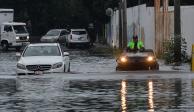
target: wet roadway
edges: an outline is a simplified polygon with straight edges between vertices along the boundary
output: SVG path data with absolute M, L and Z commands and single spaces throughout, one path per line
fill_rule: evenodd
M 171 71 L 169 68 L 161 64 L 160 71 L 154 71 L 156 72 L 148 71 L 115 72 L 116 63 L 114 58 L 109 56 L 105 57 L 91 55 L 85 50 L 74 50 L 70 52 L 71 56 L 71 73 L 34 75 L 16 76 L 15 72 L 17 59 L 14 51 L 10 51 L 7 53 L 0 53 L 0 112 L 194 112 L 194 74 L 190 72 Z

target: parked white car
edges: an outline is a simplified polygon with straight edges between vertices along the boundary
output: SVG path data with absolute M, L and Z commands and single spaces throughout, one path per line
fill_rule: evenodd
M 31 44 L 27 46 L 26 47 L 21 55 L 19 54 L 17 54 L 17 56 L 21 56 L 17 64 L 17 69 L 16 71 L 18 75 L 31 74 L 35 74 L 52 73 L 69 72 L 70 70 L 70 66 L 69 53 L 67 52 L 63 52 L 63 51 L 58 43 L 41 43 L 37 44 Z
M 53 29 L 49 30 L 43 37 L 41 37 L 40 41 L 46 43 L 51 43 L 49 42 L 54 43 L 58 42 L 61 43 L 65 43 L 65 41 L 69 33 L 69 31 L 65 29 Z
M 82 45 L 83 45 L 87 47 L 90 45 L 90 40 L 88 35 L 88 31 L 87 33 L 86 29 L 72 29 L 71 28 L 70 33 L 66 39 L 66 46 L 69 47 L 73 46 L 74 45 L 79 45 L 77 44 Z

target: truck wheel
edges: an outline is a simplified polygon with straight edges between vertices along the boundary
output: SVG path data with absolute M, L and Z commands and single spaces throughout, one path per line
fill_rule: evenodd
M 69 62 L 69 67 L 67 72 L 70 72 L 70 64 Z
M 16 51 L 20 51 L 21 47 L 19 46 L 17 46 L 16 49 Z
M 68 48 L 69 47 L 67 42 L 66 41 L 65 46 Z
M 8 51 L 8 43 L 7 42 L 3 42 L 2 45 L 2 50 L 4 51 Z
M 66 67 L 64 63 L 64 74 L 66 71 Z

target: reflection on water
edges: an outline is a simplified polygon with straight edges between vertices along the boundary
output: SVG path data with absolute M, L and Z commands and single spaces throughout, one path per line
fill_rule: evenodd
M 192 88 L 194 91 L 194 78 L 192 81 Z M 194 103 L 194 92 L 192 95 L 192 100 Z
M 190 112 L 194 111 L 194 103 L 192 99 L 194 90 L 192 84 L 192 80 L 170 79 L 160 79 L 122 80 L 66 80 L 60 77 L 45 78 L 43 77 L 34 77 L 34 78 L 30 76 L 30 78 L 19 78 L 20 87 L 18 88 L 16 79 L 10 79 L 8 80 L 4 79 L 0 80 L 0 110 L 3 112 L 18 112 L 22 111 L 47 112 L 60 112 L 64 111 L 75 112 L 79 111 L 90 112 L 131 112 L 135 111 L 148 112 L 160 111 L 183 112 Z
M 127 83 L 124 79 L 121 84 L 121 102 L 122 112 L 127 112 L 127 97 L 126 99 L 127 91 Z
M 17 80 L 15 79 L 0 79 L 0 96 L 5 96 L 3 95 L 10 96 L 17 92 L 17 86 L 18 88 Z
M 154 81 L 150 80 L 148 82 L 148 98 L 149 110 L 148 111 L 150 112 L 154 112 L 154 102 L 153 89 L 153 82 Z
M 122 80 L 121 85 L 121 104 L 122 112 L 127 112 L 127 81 L 126 80 Z M 153 81 L 151 80 L 150 79 L 147 83 L 148 87 L 147 85 L 148 89 L 148 112 L 154 112 L 154 99 L 153 90 L 154 92 L 153 87 Z

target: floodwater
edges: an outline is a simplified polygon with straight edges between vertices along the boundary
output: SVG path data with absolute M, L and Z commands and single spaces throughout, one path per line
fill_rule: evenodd
M 87 51 L 75 51 L 71 52 L 71 72 L 62 74 L 50 74 L 22 76 L 16 76 L 15 73 L 17 59 L 15 56 L 15 52 L 0 53 L 0 111 L 3 112 L 156 112 L 194 112 L 194 78 L 193 73 L 185 72 L 168 71 L 150 72 L 143 71 L 125 72 L 116 72 L 115 69 L 116 64 L 114 57 L 108 57 L 92 56 L 87 53 Z M 162 67 L 164 70 L 166 67 Z

